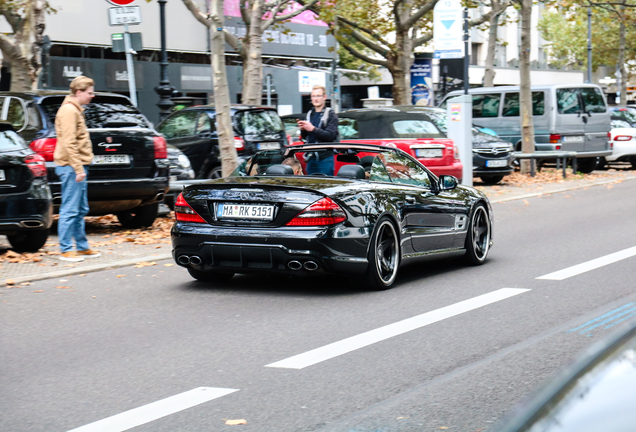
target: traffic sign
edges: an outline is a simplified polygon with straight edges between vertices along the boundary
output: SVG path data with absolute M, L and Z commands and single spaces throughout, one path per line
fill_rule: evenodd
M 109 22 L 110 26 L 125 25 L 135 25 L 141 23 L 141 14 L 139 6 L 126 6 L 122 7 L 117 7 L 109 8 Z
M 445 59 L 452 58 L 459 58 L 464 56 L 464 52 L 463 31 L 462 27 L 463 19 L 463 9 L 459 0 L 440 0 L 434 8 L 434 30 L 433 28 L 434 40 L 435 58 Z
M 125 6 L 130 4 L 134 2 L 136 0 L 107 0 L 108 2 L 117 6 Z

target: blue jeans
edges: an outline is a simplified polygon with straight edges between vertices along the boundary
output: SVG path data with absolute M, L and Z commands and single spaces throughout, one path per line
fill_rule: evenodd
M 334 171 L 334 157 L 330 156 L 321 160 L 316 160 L 316 157 L 314 156 L 307 162 L 306 166 L 307 174 L 322 173 L 333 177 Z
M 59 211 L 58 232 L 59 240 L 62 253 L 73 250 L 73 239 L 75 239 L 75 244 L 78 251 L 90 249 L 86 238 L 84 217 L 88 214 L 89 210 L 87 195 L 87 178 L 80 182 L 76 182 L 76 174 L 71 166 L 56 166 L 55 171 L 61 181 L 62 201 Z M 88 167 L 83 166 L 87 176 L 88 176 Z

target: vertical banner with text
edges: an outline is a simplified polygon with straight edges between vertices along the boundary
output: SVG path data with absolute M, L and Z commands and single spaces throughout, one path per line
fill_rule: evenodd
M 415 58 L 415 59 L 410 71 L 411 77 L 411 86 L 412 104 L 422 106 L 434 106 L 434 96 L 432 70 L 432 59 L 428 58 Z

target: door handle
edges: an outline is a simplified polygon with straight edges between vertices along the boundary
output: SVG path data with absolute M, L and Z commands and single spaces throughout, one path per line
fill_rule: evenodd
M 416 201 L 416 199 L 412 196 L 406 196 L 405 201 L 409 204 L 414 204 Z

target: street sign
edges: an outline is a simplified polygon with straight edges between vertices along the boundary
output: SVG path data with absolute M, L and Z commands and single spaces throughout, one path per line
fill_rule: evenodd
M 112 47 L 112 52 L 125 52 L 125 42 L 124 33 L 116 33 L 111 35 Z M 142 37 L 142 33 L 129 33 L 131 42 L 131 48 L 135 51 L 139 51 L 143 50 Z
M 444 59 L 464 57 L 464 53 L 463 30 L 462 26 L 463 22 L 463 9 L 460 0 L 440 0 L 434 8 L 434 27 L 433 31 L 434 39 L 434 58 Z
M 117 7 L 109 8 L 109 22 L 110 26 L 125 25 L 135 25 L 141 23 L 141 14 L 139 6 L 126 6 L 122 7 Z
M 134 2 L 136 0 L 107 0 L 108 2 L 117 6 L 125 6 L 130 4 Z

